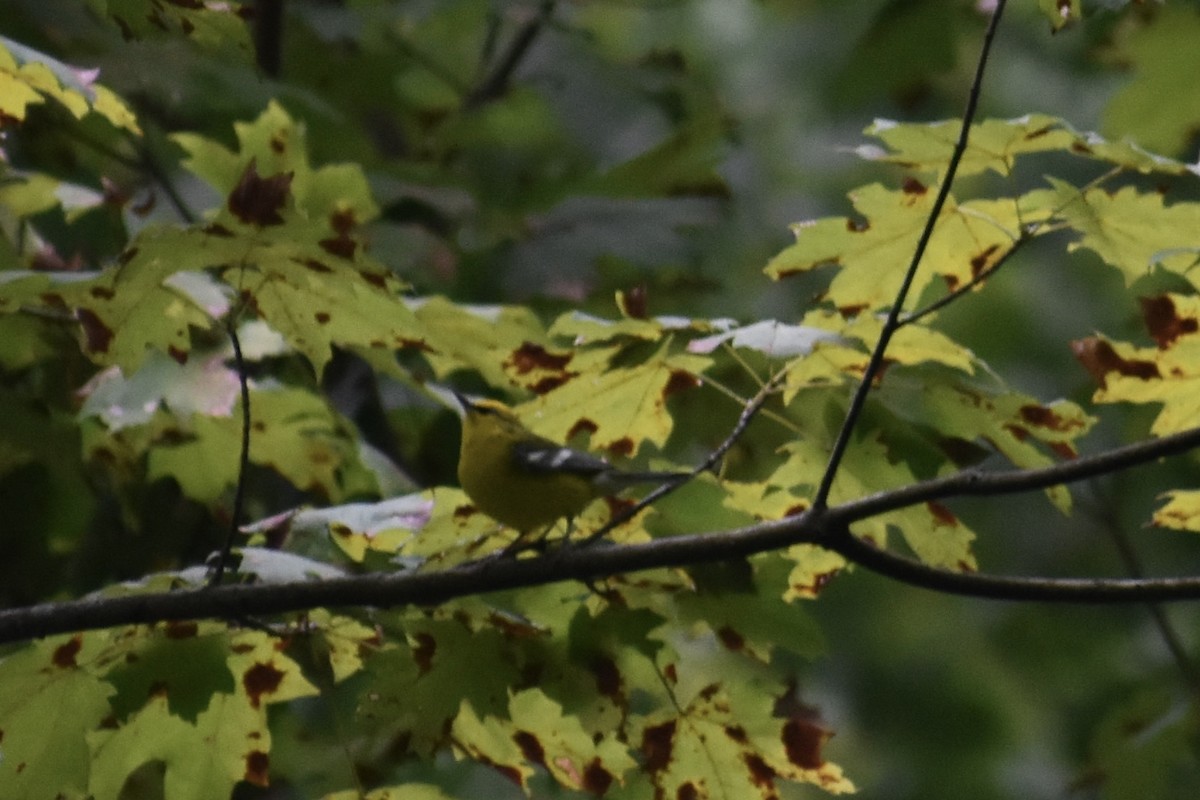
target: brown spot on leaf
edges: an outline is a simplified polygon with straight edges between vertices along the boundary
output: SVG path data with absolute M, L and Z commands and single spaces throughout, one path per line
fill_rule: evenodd
M 248 753 L 245 760 L 246 765 L 243 780 L 255 786 L 264 787 L 269 786 L 269 753 L 255 750 Z
M 262 696 L 273 692 L 277 690 L 284 677 L 284 673 L 278 669 L 271 663 L 257 662 L 242 675 L 242 682 L 253 708 L 260 708 Z
M 514 742 L 518 745 L 527 761 L 544 766 L 545 766 L 545 752 L 543 747 L 538 738 L 533 734 L 527 731 L 519 730 L 513 736 Z
M 204 234 L 215 236 L 221 238 L 231 238 L 235 235 L 231 230 L 220 224 L 216 223 L 211 223 L 203 229 Z
M 605 496 L 604 500 L 609 510 L 610 518 L 619 516 L 629 511 L 636 504 L 633 500 L 609 495 Z
M 321 311 L 323 312 L 316 312 L 314 315 L 315 320 L 322 325 L 328 324 L 331 318 L 330 313 Z
M 1019 409 L 1019 413 L 1023 421 L 1032 426 L 1057 431 L 1069 431 L 1083 426 L 1083 420 L 1069 420 L 1048 407 L 1036 404 L 1026 404 Z
M 912 177 L 907 177 L 902 186 L 902 191 L 907 194 L 923 195 L 927 192 L 928 187 L 918 180 Z
M 284 222 L 280 211 L 285 207 L 294 173 L 288 172 L 265 178 L 257 173 L 256 159 L 251 159 L 234 189 L 230 192 L 227 203 L 230 210 L 243 223 L 259 226 L 279 225 Z
M 115 335 L 114 331 L 105 324 L 94 312 L 87 308 L 78 308 L 74 314 L 79 321 L 84 335 L 87 351 L 94 353 L 106 353 Z
M 622 700 L 622 680 L 616 664 L 612 659 L 606 656 L 597 656 L 591 660 L 589 667 L 595 679 L 597 692 L 616 701 Z
M 672 370 L 664 387 L 662 394 L 664 398 L 668 398 L 674 395 L 697 387 L 701 385 L 700 379 L 696 376 L 690 373 L 680 370 Z
M 1157 297 L 1140 297 L 1140 302 L 1143 318 L 1149 333 L 1154 338 L 1160 349 L 1165 349 L 1181 336 L 1197 333 L 1197 320 L 1193 317 L 1179 317 L 1175 304 L 1169 295 L 1161 295 Z
M 793 585 L 793 588 L 802 595 L 810 594 L 816 596 L 842 571 L 836 569 L 825 572 L 815 574 L 810 584 L 806 586 L 802 585 Z
M 1030 432 L 1025 428 L 1021 426 L 1009 423 L 1003 426 L 1014 438 L 1021 442 L 1023 442 L 1030 438 Z
M 824 762 L 820 751 L 824 743 L 832 734 L 812 718 L 793 717 L 786 722 L 781 733 L 781 739 L 790 762 L 803 769 L 818 769 Z
M 847 218 L 846 225 L 848 231 L 853 233 L 864 232 L 870 228 L 870 223 L 867 219 L 858 220 L 851 218 Z
M 336 237 L 329 237 L 319 240 L 318 244 L 322 249 L 331 254 L 348 260 L 352 260 L 357 250 L 357 241 L 346 235 L 340 235 Z
M 1028 133 L 1024 137 L 1027 141 L 1039 138 L 1049 133 L 1053 129 L 1053 125 L 1047 125 Z
M 437 643 L 432 635 L 421 631 L 414 636 L 416 643 L 412 648 L 413 658 L 421 674 L 429 673 L 437 648 Z
M 77 635 L 55 649 L 50 661 L 56 666 L 60 668 L 72 668 L 77 666 L 75 659 L 82 647 L 82 638 Z
M 610 787 L 614 779 L 613 774 L 603 766 L 598 756 L 586 765 L 582 777 L 581 786 L 584 790 L 596 796 L 603 796 Z
M 676 791 L 676 800 L 698 800 L 700 793 L 695 784 L 690 780 L 681 784 Z
M 579 419 L 569 430 L 566 438 L 571 439 L 577 436 L 585 433 L 589 435 L 595 433 L 598 429 L 598 424 L 588 418 L 584 417 Z
M 774 780 L 777 774 L 757 753 L 744 753 L 742 757 L 753 783 L 760 788 L 768 791 L 774 797 Z
M 618 295 L 621 310 L 626 316 L 633 319 L 644 320 L 648 318 L 648 292 L 645 284 L 639 284 L 626 291 L 622 292 Z
M 982 252 L 971 258 L 970 263 L 971 264 L 972 276 L 977 278 L 986 268 L 991 257 L 1000 246 L 994 243 Z
M 725 726 L 725 733 L 734 741 L 743 744 L 747 743 L 749 741 L 748 736 L 744 728 L 738 725 L 732 724 Z
M 531 386 L 527 387 L 536 394 L 542 395 L 554 390 L 565 383 L 570 378 L 577 376 L 579 373 L 568 372 L 561 375 L 542 378 Z
M 198 627 L 197 623 L 190 621 L 172 621 L 165 624 L 164 633 L 167 638 L 175 640 L 194 638 L 198 633 Z
M 716 632 L 719 639 L 726 648 L 732 651 L 739 651 L 743 649 L 745 645 L 745 639 L 743 635 L 727 625 L 719 628 Z
M 488 759 L 483 759 L 484 762 L 489 764 L 502 775 L 514 784 L 518 786 L 523 786 L 523 783 L 520 771 L 514 767 L 496 763 Z
M 940 503 L 933 501 L 926 501 L 926 507 L 934 518 L 935 524 L 950 527 L 956 527 L 958 523 L 956 516 L 945 506 Z
M 670 762 L 673 751 L 673 740 L 676 730 L 676 722 L 672 720 L 658 725 L 646 728 L 643 733 L 641 747 L 646 770 L 652 774 L 664 770 Z
M 330 214 L 329 221 L 330 227 L 340 236 L 345 236 L 352 232 L 358 225 L 357 220 L 352 209 L 347 208 L 337 210 Z
M 1143 380 L 1161 377 L 1158 368 L 1153 362 L 1138 360 L 1127 360 L 1119 356 L 1108 342 L 1098 337 L 1089 337 L 1071 342 L 1072 353 L 1102 388 L 1106 388 L 1106 377 L 1108 373 L 1113 372 Z
M 527 374 L 536 369 L 563 370 L 571 359 L 573 354 L 567 353 L 552 354 L 541 345 L 525 341 L 522 345 L 512 352 L 506 362 L 506 366 L 510 366 L 519 374 Z
M 328 265 L 317 259 L 311 258 L 303 258 L 296 261 L 309 270 L 321 274 L 332 274 L 334 270 Z
M 605 448 L 608 453 L 614 457 L 623 458 L 629 457 L 633 454 L 635 445 L 634 441 L 628 437 L 623 437 L 612 442 Z
M 1078 453 L 1070 443 L 1064 442 L 1052 442 L 1048 444 L 1049 449 L 1060 457 L 1066 460 L 1077 458 Z
M 113 299 L 116 295 L 115 290 L 102 286 L 94 286 L 89 290 L 89 294 L 94 298 L 107 301 Z
M 173 344 L 168 346 L 167 353 L 174 360 L 181 365 L 186 365 L 189 357 L 189 351 L 180 348 Z
M 278 133 L 271 137 L 269 145 L 274 153 L 281 154 L 286 151 L 286 139 L 279 133 Z

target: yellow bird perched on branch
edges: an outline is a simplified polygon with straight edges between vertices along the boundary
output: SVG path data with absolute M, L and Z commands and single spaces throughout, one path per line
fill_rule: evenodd
M 523 534 L 547 527 L 560 519 L 574 517 L 596 498 L 636 484 L 659 484 L 680 482 L 690 475 L 683 472 L 632 472 L 619 469 L 600 457 L 566 447 L 529 431 L 505 405 L 493 400 L 471 400 L 454 391 L 464 411 L 462 442 L 458 470 L 461 486 L 478 509 L 499 522 Z

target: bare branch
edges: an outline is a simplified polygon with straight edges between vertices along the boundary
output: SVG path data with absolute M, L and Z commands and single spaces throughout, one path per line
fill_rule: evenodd
M 882 327 L 879 339 L 872 352 L 860 383 L 853 396 L 813 501 L 814 507 L 825 508 L 836 475 L 871 387 L 882 366 L 884 355 L 891 338 L 900 325 L 900 315 L 929 241 L 948 196 L 959 164 L 965 152 L 982 87 L 982 82 L 992 43 L 1006 4 L 1006 0 L 998 0 L 985 33 L 983 44 L 962 121 L 961 129 L 935 200 L 893 304 Z
M 209 586 L 215 586 L 220 584 L 229 563 L 233 544 L 239 532 L 239 527 L 243 511 L 246 484 L 248 472 L 251 423 L 251 407 L 245 361 L 236 327 L 238 314 L 234 313 L 227 324 L 227 332 L 233 348 L 235 365 L 239 379 L 242 416 L 242 425 L 237 480 L 228 533 L 209 577 Z
M 0 611 L 0 643 L 70 632 L 126 625 L 206 618 L 242 619 L 261 615 L 303 611 L 318 607 L 427 605 L 498 590 L 549 584 L 565 580 L 594 581 L 615 574 L 656 568 L 688 566 L 750 556 L 802 543 L 817 544 L 839 552 L 851 562 L 906 583 L 950 593 L 994 599 L 1076 603 L 1142 603 L 1200 599 L 1200 577 L 1125 579 L 1055 579 L 993 576 L 942 570 L 876 548 L 849 534 L 850 523 L 887 511 L 954 495 L 995 495 L 1035 490 L 1132 467 L 1200 446 L 1200 428 L 1041 469 L 993 473 L 972 471 L 871 496 L 830 509 L 813 508 L 797 516 L 735 530 L 670 537 L 642 544 L 561 548 L 536 558 L 513 559 L 493 556 L 438 572 L 374 574 L 340 579 L 279 584 L 242 584 L 164 593 L 95 598 Z

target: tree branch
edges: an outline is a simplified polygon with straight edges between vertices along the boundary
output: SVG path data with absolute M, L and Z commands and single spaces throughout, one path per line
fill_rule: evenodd
M 998 0 L 987 28 L 965 110 L 959 135 L 930 213 L 914 251 L 912 258 L 881 330 L 879 339 L 872 352 L 831 451 L 830 457 L 813 500 L 814 508 L 825 508 L 835 478 L 872 385 L 882 366 L 885 352 L 892 336 L 898 330 L 903 306 L 949 193 L 969 139 L 971 125 L 976 113 L 984 74 L 992 44 L 1007 1 Z
M 544 0 L 535 15 L 518 30 L 508 48 L 494 70 L 485 77 L 466 98 L 465 105 L 467 109 L 477 108 L 501 96 L 506 92 L 512 76 L 538 36 L 547 20 L 551 17 L 555 5 L 554 0 Z
M 495 555 L 436 573 L 402 572 L 280 584 L 241 584 L 163 593 L 91 598 L 0 611 L 0 643 L 64 633 L 126 625 L 208 618 L 241 619 L 258 615 L 305 611 L 316 607 L 432 605 L 460 597 L 569 580 L 594 581 L 614 574 L 666 567 L 678 567 L 741 558 L 802 543 L 814 543 L 840 553 L 851 562 L 905 583 L 955 594 L 994 599 L 1076 603 L 1141 603 L 1200 599 L 1200 577 L 1134 579 L 1056 579 L 996 576 L 941 570 L 877 548 L 849 534 L 849 524 L 878 514 L 951 495 L 996 495 L 1039 489 L 1139 465 L 1200 446 L 1200 427 L 1157 440 L 1144 442 L 1041 469 L 991 473 L 973 471 L 876 494 L 829 509 L 815 508 L 796 516 L 734 530 L 671 537 L 642 544 L 562 548 L 535 558 L 505 558 Z

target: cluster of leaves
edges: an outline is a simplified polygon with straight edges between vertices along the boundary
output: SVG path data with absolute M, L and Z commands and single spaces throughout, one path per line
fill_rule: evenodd
M 615 314 L 537 314 L 524 306 L 467 304 L 526 270 L 563 295 L 573 282 L 546 279 L 547 241 L 524 232 L 613 212 L 631 223 L 652 199 L 665 227 L 728 190 L 712 168 L 726 126 L 678 64 L 653 65 L 684 121 L 660 144 L 603 170 L 596 155 L 569 147 L 547 97 L 512 80 L 490 37 L 496 13 L 485 3 L 452 3 L 396 28 L 382 4 L 363 4 L 361 42 L 341 66 L 367 75 L 388 48 L 407 47 L 404 69 L 387 73 L 405 113 L 373 132 L 404 155 L 390 172 L 368 171 L 368 128 L 345 133 L 302 96 L 270 101 L 226 130 L 178 129 L 164 146 L 151 123 L 89 75 L 9 40 L 0 41 L 0 113 L 15 139 L 0 179 L 0 345 L 4 502 L 28 501 L 12 521 L 27 556 L 3 568 L 6 604 L 98 588 L 105 597 L 201 586 L 200 556 L 219 545 L 238 483 L 246 480 L 255 517 L 239 574 L 246 580 L 289 581 L 384 570 L 436 571 L 504 549 L 512 536 L 478 513 L 455 487 L 423 489 L 416 446 L 369 440 L 326 391 L 340 362 L 357 365 L 397 397 L 392 422 L 447 451 L 445 386 L 468 386 L 507 397 L 536 432 L 623 458 L 685 468 L 725 438 L 751 394 L 773 390 L 763 415 L 714 476 L 704 476 L 608 536 L 616 545 L 784 519 L 809 507 L 848 404 L 944 179 L 958 124 L 874 123 L 858 153 L 885 177 L 851 193 L 855 216 L 805 222 L 765 270 L 774 279 L 821 270 L 829 285 L 810 309 L 781 321 L 650 315 L 643 291 L 621 293 Z M 774 797 L 791 781 L 843 793 L 854 786 L 821 750 L 831 731 L 795 678 L 823 644 L 805 605 L 846 565 L 837 554 L 799 544 L 736 564 L 616 576 L 592 586 L 554 584 L 456 600 L 430 609 L 314 611 L 298 619 L 126 627 L 52 638 L 14 650 L 0 662 L 0 786 L 14 795 L 224 797 L 237 785 L 291 784 L 301 796 L 468 796 L 506 779 L 530 794 L 572 790 L 613 797 Z M 962 302 L 1035 239 L 1061 252 L 1090 251 L 1127 281 L 1156 287 L 1141 303 L 1151 345 L 1095 335 L 1074 346 L 1100 387 L 1093 401 L 1162 404 L 1152 434 L 1189 428 L 1199 312 L 1195 297 L 1200 202 L 1165 200 L 1168 191 L 1194 192 L 1197 168 L 1074 128 L 1053 116 L 976 122 L 954 194 L 939 215 L 904 319 L 828 498 L 833 505 L 997 458 L 1024 469 L 1072 458 L 1097 418 L 1080 404 L 1017 392 L 937 324 L 941 305 Z M 125 36 L 244 52 L 250 42 L 236 4 L 130 3 L 93 3 Z M 950 571 L 975 571 L 974 530 L 947 507 L 928 502 L 859 522 L 854 534 Z M 154 221 L 149 206 L 102 175 L 153 163 L 159 151 L 175 153 L 170 179 L 214 201 L 193 219 Z M 478 283 L 460 294 L 420 293 L 393 268 L 443 258 Z M 92 145 L 70 179 L 25 136 L 50 123 Z M 1153 518 L 1159 525 L 1198 529 L 1198 494 L 1177 490 Z M 412 222 L 386 264 L 365 246 L 381 220 Z M 582 8 L 570 24 L 617 50 L 607 10 Z M 584 536 L 624 506 L 598 501 L 575 525 Z M 100 215 L 115 246 L 70 247 Z M 365 117 L 379 89 L 366 85 L 337 112 Z M 142 553 L 93 563 L 105 543 L 95 528 Z M 245 377 L 250 409 L 249 473 L 239 471 Z M 543 5 L 517 26 L 527 36 L 548 23 Z M 1056 26 L 1080 14 L 1077 6 L 1049 3 Z M 1072 495 L 1056 486 L 1048 500 L 1067 513 Z M 296 46 L 315 46 L 320 26 L 313 20 Z M 427 41 L 445 48 L 437 60 L 411 43 Z M 1052 157 L 1059 177 L 1030 179 Z M 314 167 L 323 148 L 344 159 Z M 630 265 L 619 257 L 601 263 L 620 274 Z M 480 81 L 473 57 L 488 53 Z

